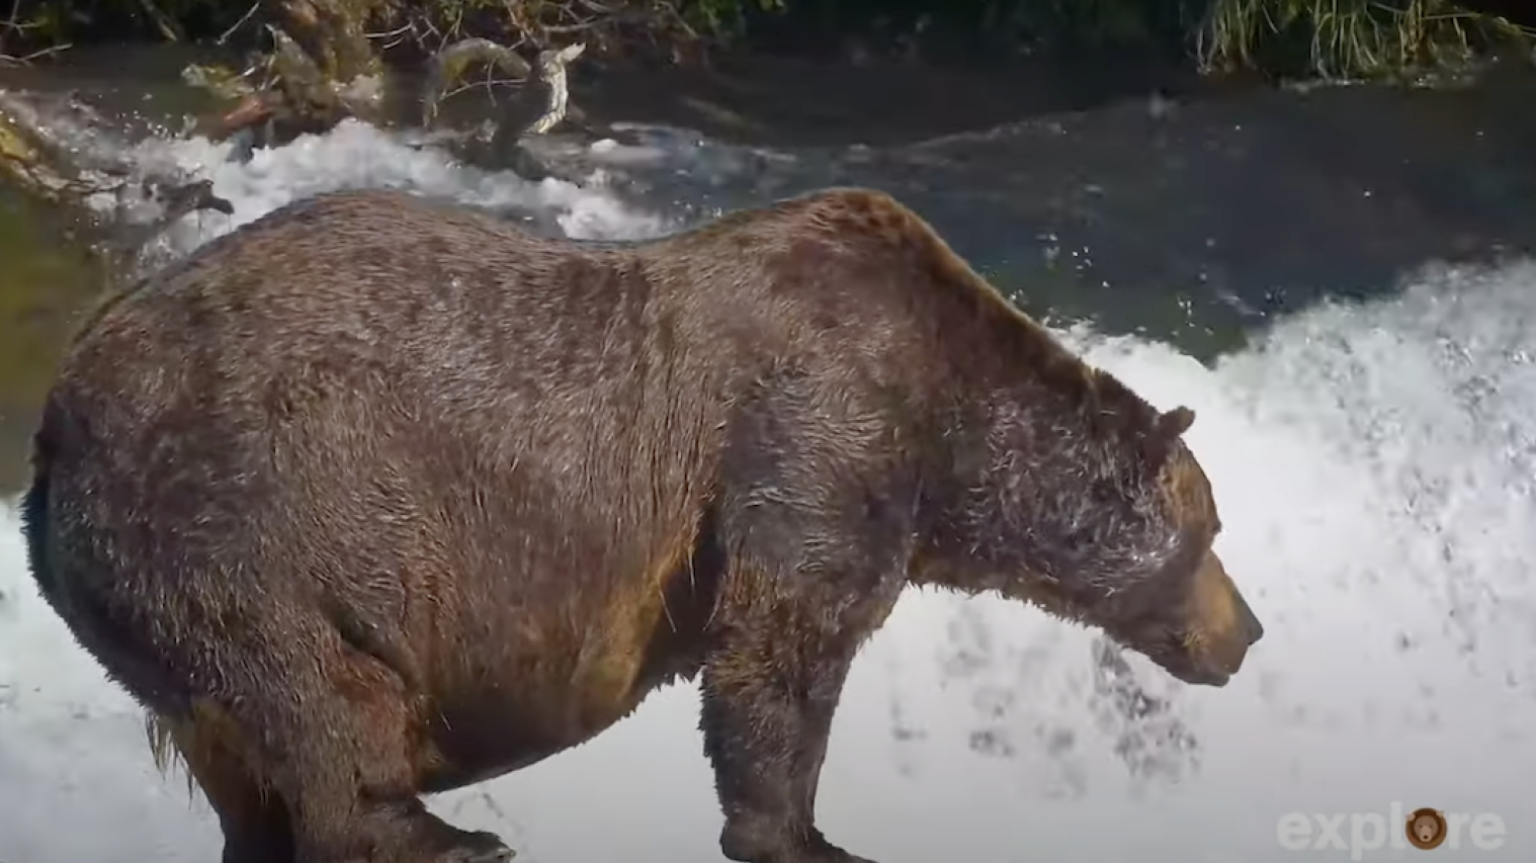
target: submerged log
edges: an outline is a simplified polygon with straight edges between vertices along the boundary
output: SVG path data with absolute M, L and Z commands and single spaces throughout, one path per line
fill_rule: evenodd
M 233 215 L 232 203 L 213 194 L 211 181 L 194 179 L 177 174 L 142 174 L 126 161 L 114 161 L 97 152 L 70 147 L 48 127 L 44 115 L 23 97 L 0 89 L 0 180 L 24 194 L 61 210 L 90 248 L 109 262 L 128 264 L 143 247 L 174 223 L 195 212 L 210 211 Z M 136 222 L 126 217 L 127 212 L 145 203 L 152 205 L 153 218 Z M 111 270 L 126 273 L 134 268 L 124 265 Z M 99 196 L 106 196 L 108 206 L 97 206 Z
M 0 106 L 0 176 L 11 185 L 21 188 L 34 195 L 52 200 L 56 193 L 66 182 L 65 178 L 51 170 L 49 164 L 25 130 L 11 119 Z
M 83 166 L 74 164 L 43 124 L 37 111 L 25 101 L 4 90 L 0 90 L 0 177 L 28 195 L 51 204 L 66 204 L 106 189 L 99 179 L 83 174 Z

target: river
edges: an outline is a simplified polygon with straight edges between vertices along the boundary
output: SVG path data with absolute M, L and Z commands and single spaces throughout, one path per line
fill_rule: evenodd
M 169 233 L 160 251 L 172 257 L 298 197 L 351 185 L 408 188 L 494 209 L 539 231 L 589 238 L 658 236 L 716 213 L 835 182 L 881 186 L 917 208 L 1025 309 L 1050 321 L 1065 340 L 1161 406 L 1190 405 L 1199 416 L 1187 437 L 1211 477 L 1227 528 L 1217 547 L 1268 628 L 1241 675 L 1223 690 L 1182 687 L 1137 656 L 1119 658 L 1090 633 L 1001 602 L 911 591 L 857 662 L 836 720 L 820 798 L 820 823 L 831 839 L 884 863 L 1179 860 L 1221 862 L 1410 858 L 1400 818 L 1423 806 L 1466 820 L 1433 860 L 1531 860 L 1536 844 L 1536 308 L 1536 161 L 1535 83 L 1515 76 L 1460 90 L 1340 88 L 1232 93 L 1172 102 L 1139 96 L 962 131 L 861 144 L 853 105 L 840 143 L 711 131 L 661 125 L 637 102 L 593 96 L 624 142 L 548 141 L 544 155 L 580 183 L 463 165 L 400 134 L 353 122 L 239 163 L 208 141 L 157 137 L 143 121 L 97 129 L 93 140 L 144 166 L 176 164 L 212 180 L 235 214 L 192 216 Z M 30 587 L 13 514 L 0 534 L 0 862 L 211 861 L 220 843 L 208 806 L 153 770 L 133 703 L 100 674 Z M 456 824 L 499 831 L 526 861 L 717 861 L 719 817 L 697 727 L 697 690 L 690 685 L 659 692 L 636 715 L 591 743 L 511 776 L 432 800 Z M 0 197 L 0 327 L 8 331 L 0 362 L 0 481 L 13 497 L 24 477 L 24 441 L 70 315 L 90 298 L 93 278 L 14 201 Z M 70 83 L 122 108 L 142 84 L 86 74 Z

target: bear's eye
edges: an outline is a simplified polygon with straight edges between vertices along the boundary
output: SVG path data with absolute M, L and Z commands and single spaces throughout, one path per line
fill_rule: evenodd
M 1113 504 L 1123 497 L 1118 483 L 1111 479 L 1101 478 L 1093 481 L 1089 487 L 1089 496 L 1096 504 L 1101 505 Z

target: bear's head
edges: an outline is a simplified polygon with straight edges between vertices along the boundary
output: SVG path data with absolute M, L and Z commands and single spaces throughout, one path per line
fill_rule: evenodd
M 972 592 L 990 590 L 1034 603 L 1057 616 L 1097 627 L 1122 645 L 1140 652 L 1185 683 L 1222 686 L 1236 673 L 1264 629 L 1212 548 L 1221 527 L 1209 480 L 1181 437 L 1194 421 L 1194 412 L 1182 407 L 1161 414 L 1141 403 L 1116 415 L 1104 410 L 1109 430 L 1075 435 L 1065 423 L 1044 424 L 1025 402 L 1010 400 L 989 424 L 985 477 L 975 485 L 956 521 L 965 525 L 957 535 L 967 563 L 954 554 L 935 581 Z
M 1119 499 L 1127 522 L 1144 524 L 1141 543 L 1131 543 L 1119 579 L 1110 579 L 1106 590 L 1088 593 L 1083 616 L 1121 643 L 1140 652 L 1186 683 L 1221 686 L 1240 669 L 1249 648 L 1263 636 L 1263 628 L 1212 547 L 1221 526 L 1209 480 L 1181 437 L 1194 421 L 1194 412 L 1181 407 L 1159 415 L 1152 428 L 1139 438 L 1140 481 L 1126 484 L 1134 492 Z
M 1074 593 L 1077 615 L 1127 647 L 1137 650 L 1185 683 L 1222 686 L 1240 669 L 1249 648 L 1263 636 L 1263 628 L 1212 547 L 1221 526 L 1209 480 L 1181 437 L 1194 421 L 1194 411 L 1181 407 L 1158 416 L 1152 428 L 1137 437 L 1132 447 L 1132 470 L 1098 489 L 1095 497 L 1105 509 L 1099 523 L 1120 528 L 1095 530 L 1104 544 L 1100 567 L 1093 567 L 1090 553 L 1083 574 L 1089 576 Z

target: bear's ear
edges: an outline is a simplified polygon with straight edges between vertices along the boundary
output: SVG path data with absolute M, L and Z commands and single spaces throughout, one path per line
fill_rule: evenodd
M 1162 414 L 1157 421 L 1158 434 L 1166 440 L 1170 440 L 1184 434 L 1192 425 L 1195 419 L 1195 414 L 1193 410 L 1184 406 L 1179 406 Z
M 1194 411 L 1184 406 L 1179 406 L 1160 415 L 1143 440 L 1143 454 L 1153 473 L 1159 472 L 1167 459 L 1172 453 L 1178 440 L 1193 424 L 1195 417 Z

